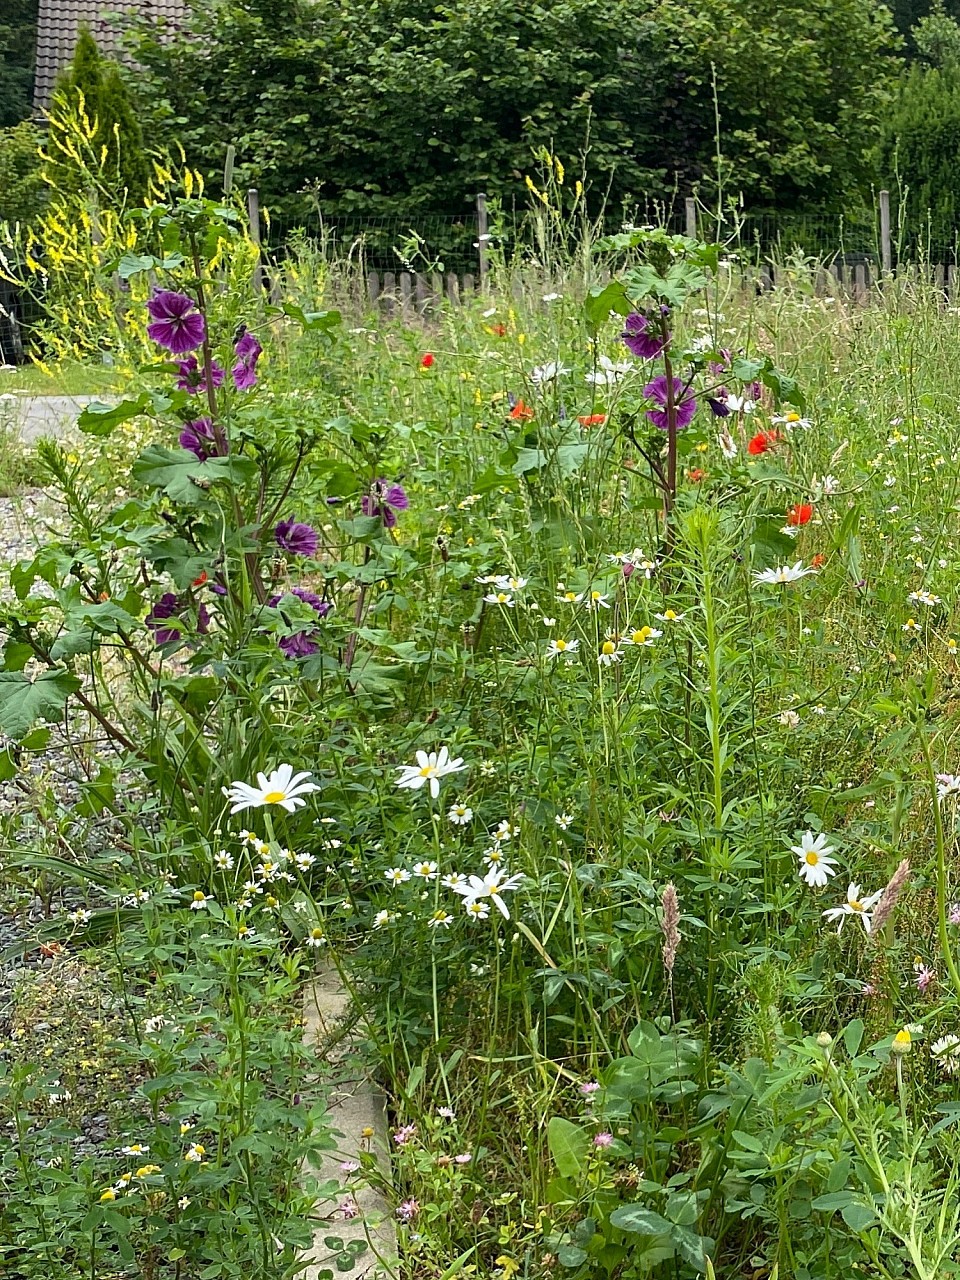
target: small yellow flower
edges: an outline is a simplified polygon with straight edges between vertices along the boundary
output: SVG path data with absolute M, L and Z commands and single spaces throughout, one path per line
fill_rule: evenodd
M 368 1140 L 374 1138 L 374 1129 L 369 1126 L 362 1128 L 361 1137 Z
M 905 1055 L 911 1051 L 912 1039 L 910 1031 L 904 1026 L 894 1037 L 891 1048 L 893 1053 L 899 1056 Z
M 504 1280 L 510 1280 L 520 1269 L 519 1264 L 507 1255 L 500 1255 L 495 1261 L 495 1265 L 501 1268 Z
M 958 644 L 957 640 L 951 637 L 946 642 L 946 646 L 948 653 L 954 656 L 958 653 Z
M 116 1200 L 116 1191 L 111 1187 L 103 1191 L 99 1197 L 100 1203 L 108 1203 Z

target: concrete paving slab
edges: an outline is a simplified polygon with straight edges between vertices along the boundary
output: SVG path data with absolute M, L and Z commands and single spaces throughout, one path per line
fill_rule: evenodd
M 386 1119 L 385 1097 L 374 1081 L 360 1068 L 349 1029 L 352 1003 L 334 967 L 324 969 L 306 989 L 304 1005 L 304 1042 L 318 1047 L 332 1071 L 327 1081 L 330 1088 L 329 1105 L 331 1125 L 340 1134 L 337 1151 L 326 1154 L 317 1175 L 321 1181 L 336 1180 L 345 1186 L 349 1179 L 340 1169 L 341 1162 L 356 1159 L 361 1151 L 374 1151 L 384 1179 L 389 1180 L 389 1143 Z M 310 1263 L 302 1273 L 304 1280 L 315 1280 L 329 1266 L 330 1251 L 324 1244 L 324 1237 L 335 1236 L 346 1242 L 363 1241 L 368 1247 L 351 1270 L 335 1273 L 347 1280 L 370 1280 L 398 1276 L 396 1225 L 388 1202 L 379 1191 L 365 1186 L 353 1196 L 360 1211 L 356 1218 L 345 1218 L 334 1210 L 329 1216 L 315 1218 L 314 1245 L 307 1256 Z M 374 1132 L 372 1138 L 362 1136 L 365 1130 Z
M 58 438 L 70 433 L 75 428 L 76 420 L 82 409 L 96 398 L 92 396 L 38 396 L 22 393 L 10 392 L 3 395 L 12 397 L 3 403 L 11 408 L 13 418 L 20 431 L 21 439 L 26 443 L 32 443 L 42 437 Z

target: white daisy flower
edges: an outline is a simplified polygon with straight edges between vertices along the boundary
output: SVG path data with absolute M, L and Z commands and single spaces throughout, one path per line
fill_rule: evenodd
M 549 362 L 541 366 L 534 367 L 530 373 L 530 379 L 533 384 L 538 385 L 555 380 L 557 378 L 570 372 L 569 368 L 557 362 Z
M 316 927 L 308 932 L 304 940 L 306 945 L 311 948 L 318 949 L 327 944 L 327 938 L 321 927 Z
M 791 846 L 791 851 L 797 855 L 800 861 L 799 874 L 810 887 L 822 887 L 826 885 L 830 876 L 836 874 L 834 860 L 830 856 L 835 850 L 827 844 L 827 837 L 821 833 L 815 837 L 809 830 L 802 836 L 800 846 Z
M 291 813 L 307 803 L 302 797 L 319 789 L 317 784 L 309 780 L 311 776 L 307 771 L 295 774 L 292 765 L 282 764 L 268 775 L 260 771 L 257 775 L 257 787 L 238 781 L 223 789 L 223 793 L 233 806 L 230 812 L 234 814 L 248 808 L 276 805 Z
M 803 567 L 803 561 L 799 560 L 792 566 L 784 565 L 754 573 L 754 580 L 756 584 L 776 585 L 796 582 L 808 575 L 816 575 L 817 570 L 810 567 Z
M 446 888 L 456 892 L 460 892 L 461 887 L 467 884 L 467 879 L 465 875 L 456 872 L 445 875 L 441 880 L 441 884 Z
M 567 831 L 574 822 L 574 815 L 564 812 L 555 815 L 555 823 L 562 831 Z
M 514 600 L 510 594 L 501 590 L 496 592 L 487 594 L 483 598 L 486 603 L 493 604 L 508 608 L 514 608 Z
M 438 871 L 438 866 L 436 862 L 432 861 L 423 861 L 415 864 L 413 870 L 414 875 L 427 880 L 431 880 L 437 877 Z
M 461 802 L 456 802 L 449 809 L 447 815 L 448 819 L 452 824 L 461 826 L 466 825 L 473 819 L 473 809 Z
M 504 892 L 516 890 L 523 881 L 523 875 L 515 875 L 505 879 L 501 870 L 492 867 L 483 877 L 472 875 L 466 878 L 468 883 L 454 890 L 466 899 L 467 909 L 473 904 L 485 905 L 489 900 L 495 905 L 505 919 L 510 919 L 509 911 L 502 896 Z
M 388 884 L 395 886 L 405 883 L 411 880 L 411 872 L 405 868 L 397 867 L 392 867 L 385 874 L 385 878 Z
M 449 774 L 466 769 L 462 758 L 450 759 L 448 748 L 444 746 L 437 752 L 416 751 L 416 765 L 397 766 L 401 774 L 396 783 L 397 787 L 417 790 L 429 784 L 431 797 L 435 798 L 439 797 L 440 780 Z
M 942 801 L 948 797 L 960 795 L 960 776 L 943 773 L 936 775 L 938 799 Z
M 871 920 L 870 909 L 882 896 L 882 890 L 865 898 L 861 898 L 861 885 L 851 882 L 848 886 L 847 897 L 846 901 L 838 907 L 830 908 L 822 912 L 823 916 L 831 921 L 839 920 L 838 933 L 842 931 L 843 924 L 848 916 L 859 916 L 867 935 L 871 932 Z
M 563 658 L 569 661 L 575 654 L 579 646 L 579 639 L 568 640 L 561 638 L 549 640 L 544 654 L 549 658 Z
M 598 361 L 598 370 L 586 373 L 586 381 L 591 385 L 608 387 L 617 385 L 624 375 L 632 371 L 634 367 L 633 361 L 614 362 L 607 355 L 600 355 Z
M 662 636 L 662 630 L 655 629 L 647 625 L 630 631 L 624 639 L 624 643 L 634 646 L 653 647 L 656 640 Z
M 437 909 L 428 919 L 428 926 L 432 928 L 448 928 L 453 922 L 454 917 L 442 909 Z

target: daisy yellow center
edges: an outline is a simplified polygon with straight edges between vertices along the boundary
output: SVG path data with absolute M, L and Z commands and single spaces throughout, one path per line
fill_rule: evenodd
M 652 635 L 652 630 L 649 626 L 645 626 L 634 632 L 632 637 L 635 643 L 642 644 Z
M 669 621 L 673 621 L 677 619 L 677 614 L 671 609 L 667 609 L 663 615 L 665 619 Z
M 613 642 L 608 640 L 603 643 L 602 648 L 602 653 L 605 655 L 612 655 L 616 650 L 616 646 Z
M 562 639 L 555 641 L 555 646 L 557 650 L 561 651 L 565 651 L 568 646 L 566 641 Z
M 591 601 L 599 601 L 602 597 L 600 592 L 595 591 L 591 593 Z
M 310 937 L 318 940 L 323 938 L 323 933 L 321 929 L 316 928 L 311 931 Z
M 200 891 L 196 891 L 193 896 L 194 901 L 205 901 L 205 895 Z
M 811 850 L 806 853 L 805 858 L 806 863 L 811 866 L 815 866 L 819 864 L 820 859 L 818 854 L 814 851 Z
M 796 422 L 800 420 L 799 414 L 795 413 L 788 413 L 786 416 L 786 422 Z
M 862 913 L 865 909 L 862 903 L 858 900 L 849 900 L 848 905 L 851 911 Z
M 286 792 L 282 790 L 274 790 L 265 793 L 263 798 L 265 803 L 270 804 L 276 804 L 280 803 L 286 799 Z
M 436 771 L 436 766 L 432 765 L 428 765 L 420 768 L 419 772 L 419 776 L 426 778 L 432 777 Z

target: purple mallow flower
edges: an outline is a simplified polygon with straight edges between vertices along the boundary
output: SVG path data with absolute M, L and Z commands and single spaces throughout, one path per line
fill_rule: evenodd
M 386 528 L 393 528 L 398 521 L 394 512 L 409 509 L 409 499 L 403 487 L 397 483 L 391 484 L 384 478 L 377 478 L 371 485 L 370 492 L 361 498 L 361 511 L 368 516 L 379 516 Z
M 203 417 L 186 424 L 180 434 L 179 441 L 181 447 L 193 453 L 202 463 L 209 458 L 219 456 L 219 447 L 214 434 L 212 420 L 208 417 Z
M 156 644 L 161 646 L 180 641 L 182 634 L 180 625 L 166 625 L 175 619 L 179 624 L 183 612 L 190 604 L 189 600 L 181 601 L 176 594 L 168 592 L 163 594 L 158 602 L 153 607 L 145 620 L 147 627 L 153 631 Z M 201 603 L 197 609 L 197 631 L 202 634 L 208 632 L 210 621 L 210 615 L 205 605 Z
M 250 331 L 245 331 L 234 346 L 237 361 L 231 370 L 236 390 L 250 390 L 257 384 L 256 367 L 257 361 L 263 349 L 257 338 Z
M 665 336 L 648 316 L 640 313 L 631 313 L 626 319 L 621 339 L 630 352 L 641 359 L 653 359 L 661 355 L 669 341 L 670 335 Z
M 285 656 L 292 659 L 307 657 L 319 651 L 318 632 L 306 630 L 279 638 L 278 646 Z M 303 588 L 296 587 L 283 594 L 292 594 L 313 608 L 321 619 L 327 616 L 332 606 L 320 598 L 317 594 Z M 268 599 L 268 607 L 276 607 L 283 597 L 280 593 Z
M 207 387 L 204 367 L 200 364 L 195 356 L 190 356 L 177 363 L 178 375 L 175 385 L 176 389 L 185 390 L 191 393 L 201 393 L 206 391 Z M 225 376 L 225 372 L 222 366 L 214 359 L 211 363 L 212 381 L 214 388 L 219 388 L 223 383 Z
M 157 290 L 146 304 L 152 322 L 147 327 L 148 336 L 159 345 L 168 348 L 174 355 L 183 355 L 201 346 L 206 335 L 205 317 L 196 309 L 196 302 L 190 296 L 167 290 Z
M 276 528 L 275 533 L 276 542 L 281 549 L 291 554 L 309 557 L 314 557 L 317 553 L 319 542 L 318 536 L 313 527 L 305 523 L 288 520 L 279 523 Z
M 661 407 L 647 410 L 646 416 L 657 427 L 664 430 L 668 429 L 667 398 L 668 382 L 665 375 L 660 375 L 645 386 L 643 392 L 645 397 Z M 690 388 L 675 376 L 673 380 L 673 394 L 677 429 L 687 428 L 696 412 L 697 404 Z

